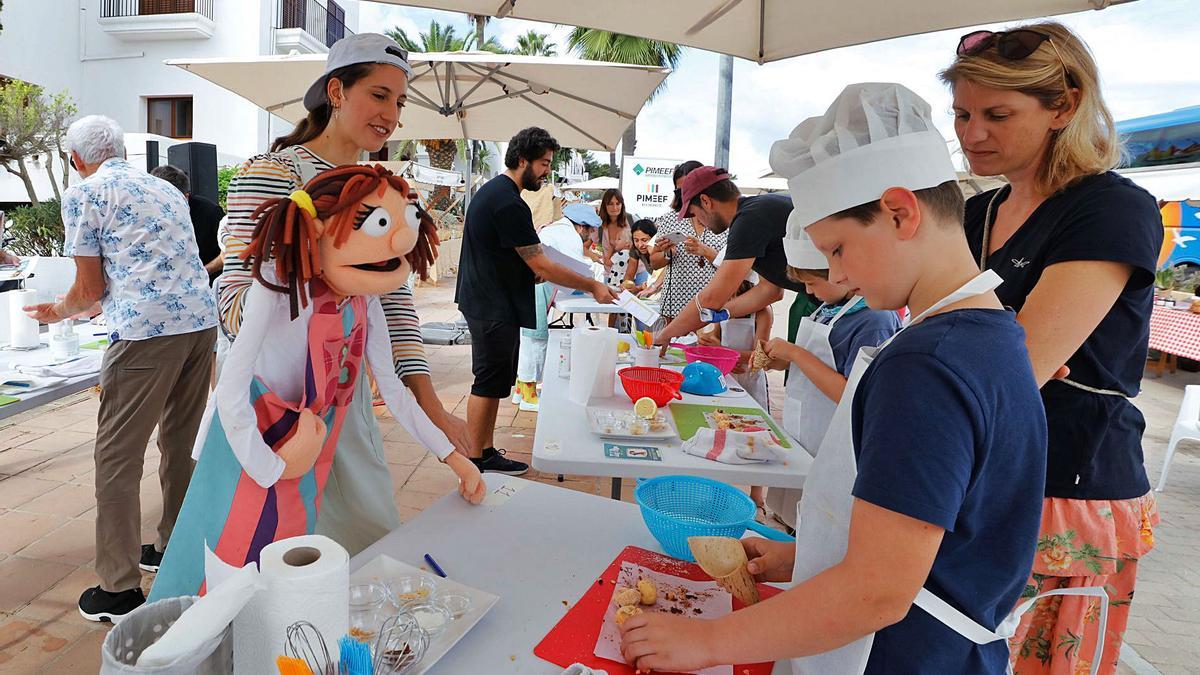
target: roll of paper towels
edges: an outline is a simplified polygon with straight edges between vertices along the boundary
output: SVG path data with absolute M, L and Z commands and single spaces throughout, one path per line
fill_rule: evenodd
M 9 327 L 10 335 L 9 342 L 11 347 L 17 349 L 29 349 L 38 347 L 40 343 L 39 334 L 39 322 L 26 314 L 23 308 L 24 306 L 37 304 L 38 292 L 32 289 L 22 289 L 8 292 L 9 306 Z
M 605 398 L 614 396 L 614 381 L 618 332 L 613 328 L 589 326 L 578 326 L 573 329 L 571 348 L 571 375 L 569 385 L 569 400 L 580 405 L 586 405 L 591 398 Z
M 234 622 L 234 671 L 236 675 L 258 675 L 277 671 L 276 658 L 284 653 L 287 627 L 298 621 L 309 621 L 321 632 L 332 661 L 337 661 L 339 638 L 349 632 L 349 557 L 347 551 L 331 539 L 318 535 L 305 535 L 273 542 L 262 549 L 259 564 L 263 588 L 240 612 Z

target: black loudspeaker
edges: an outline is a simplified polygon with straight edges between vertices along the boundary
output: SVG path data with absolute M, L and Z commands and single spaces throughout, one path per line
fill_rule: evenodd
M 216 146 L 212 144 L 199 142 L 187 142 L 171 146 L 168 150 L 168 163 L 186 172 L 189 178 L 191 194 L 201 195 L 215 202 L 218 200 Z
M 146 171 L 148 172 L 159 166 L 159 145 L 158 141 L 150 140 L 146 140 Z

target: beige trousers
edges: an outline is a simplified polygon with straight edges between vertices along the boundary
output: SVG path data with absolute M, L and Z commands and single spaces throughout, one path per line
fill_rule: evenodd
M 139 340 L 119 340 L 106 351 L 100 375 L 101 390 L 95 451 L 96 529 L 96 570 L 102 590 L 116 593 L 140 586 L 141 523 L 140 490 L 146 447 L 154 427 L 159 427 L 157 443 L 160 453 L 159 480 L 163 496 L 163 507 L 154 548 L 164 551 L 186 492 L 193 468 L 191 453 L 208 395 L 216 333 L 216 327 L 197 332 Z

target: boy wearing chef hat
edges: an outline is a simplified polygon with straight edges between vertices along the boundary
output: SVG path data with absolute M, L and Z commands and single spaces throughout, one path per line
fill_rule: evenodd
M 874 309 L 909 309 L 914 319 L 880 349 L 861 349 L 805 484 L 795 545 L 744 539 L 750 571 L 762 581 L 793 581 L 791 590 L 711 622 L 658 613 L 635 616 L 622 625 L 624 655 L 641 669 L 681 671 L 711 666 L 792 658 L 796 673 L 1004 673 L 1008 662 L 1007 638 L 1017 624 L 1009 615 L 1023 591 L 1036 546 L 1046 455 L 1046 424 L 1021 328 L 991 292 L 1000 281 L 993 273 L 980 274 L 962 231 L 962 199 L 945 143 L 931 121 L 929 104 L 899 84 L 858 84 L 847 87 L 823 116 L 807 120 L 771 149 L 772 167 L 787 177 L 795 203 L 786 238 L 789 247 L 812 246 L 829 260 L 829 281 L 848 285 Z

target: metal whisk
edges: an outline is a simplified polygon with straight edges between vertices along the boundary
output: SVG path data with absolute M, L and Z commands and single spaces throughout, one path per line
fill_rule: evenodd
M 381 627 L 374 648 L 373 667 L 375 675 L 403 675 L 409 672 L 423 659 L 429 644 L 429 634 L 418 623 L 413 615 L 408 613 L 401 613 L 385 620 Z
M 323 635 L 313 624 L 307 621 L 299 621 L 289 626 L 286 631 L 286 638 L 284 650 L 285 655 L 305 661 L 310 670 L 316 675 L 336 675 L 336 668 L 330 657 Z

